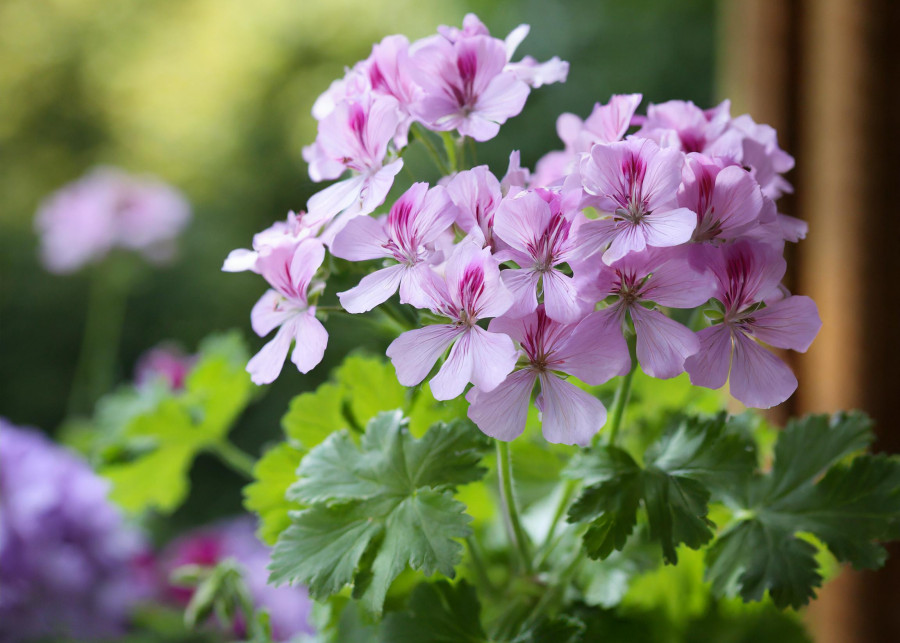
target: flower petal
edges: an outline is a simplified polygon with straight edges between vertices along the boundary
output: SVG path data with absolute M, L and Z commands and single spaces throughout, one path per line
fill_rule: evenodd
M 647 310 L 638 304 L 629 308 L 636 334 L 636 353 L 642 368 L 648 375 L 661 379 L 669 379 L 683 372 L 685 359 L 699 350 L 699 341 L 694 333 L 684 326 L 670 319 L 657 310 Z
M 790 369 L 783 361 L 742 333 L 734 333 L 734 346 L 730 382 L 730 390 L 732 395 L 747 406 L 755 408 L 769 408 L 787 400 L 797 388 L 797 381 Z
M 402 264 L 396 264 L 369 274 L 362 278 L 359 284 L 350 290 L 338 293 L 339 300 L 343 308 L 349 312 L 355 314 L 367 312 L 388 299 L 396 292 L 406 269 Z
M 384 230 L 383 223 L 370 217 L 359 217 L 351 220 L 335 237 L 330 247 L 331 253 L 337 257 L 351 261 L 362 261 L 392 256 L 383 246 L 390 240 Z
M 540 378 L 542 402 L 542 432 L 547 441 L 553 443 L 585 446 L 589 445 L 593 437 L 606 422 L 607 413 L 603 404 L 596 398 L 572 384 L 551 374 L 542 374 Z
M 690 376 L 691 383 L 697 386 L 702 386 L 713 389 L 723 387 L 727 380 L 730 366 L 732 349 L 732 338 L 730 329 L 727 325 L 721 324 L 700 330 L 697 334 L 700 344 L 699 351 L 685 360 L 685 368 Z
M 630 370 L 631 364 L 627 345 L 621 331 L 621 311 L 617 308 L 609 307 L 591 314 L 575 326 L 554 350 L 551 368 L 570 374 L 591 385 L 599 385 L 616 376 L 625 375 Z
M 465 397 L 470 403 L 467 416 L 488 436 L 508 442 L 520 435 L 525 428 L 531 393 L 537 376 L 530 368 L 512 373 L 499 385 L 490 392 L 486 393 L 477 388 L 472 388 Z
M 813 300 L 805 296 L 791 296 L 774 303 L 754 313 L 751 332 L 754 337 L 772 346 L 804 352 L 808 349 L 822 325 L 816 305 Z
M 579 299 L 574 280 L 555 268 L 543 273 L 543 284 L 544 303 L 548 317 L 561 323 L 573 323 L 581 320 L 592 307 Z
M 391 360 L 396 370 L 398 381 L 405 386 L 413 386 L 421 382 L 428 374 L 437 360 L 446 349 L 458 336 L 460 332 L 457 328 L 451 325 L 432 325 L 409 331 L 402 334 L 389 345 L 386 354 Z
M 502 382 L 515 366 L 518 357 L 518 353 L 511 338 L 506 335 L 487 331 L 475 325 L 470 334 L 470 343 L 474 356 L 472 376 L 470 381 L 482 391 L 487 392 L 491 391 Z
M 277 378 L 281 371 L 293 338 L 293 330 L 289 324 L 284 324 L 278 331 L 274 338 L 265 345 L 248 363 L 246 369 L 251 376 L 251 380 L 257 385 L 268 384 L 272 382 Z
M 315 317 L 315 313 L 311 310 L 304 314 L 299 315 L 289 323 L 294 331 L 295 347 L 291 356 L 291 360 L 301 373 L 307 373 L 320 363 L 324 355 L 328 339 L 328 334 L 322 323 Z

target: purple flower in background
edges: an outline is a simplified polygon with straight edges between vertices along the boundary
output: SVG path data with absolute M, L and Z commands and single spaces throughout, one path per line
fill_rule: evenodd
M 369 217 L 359 217 L 349 222 L 332 243 L 332 252 L 335 256 L 353 261 L 360 261 L 380 258 L 393 260 L 397 263 L 375 271 L 363 278 L 356 287 L 338 294 L 342 306 L 350 313 L 365 312 L 384 302 L 399 289 L 401 302 L 424 308 L 428 305 L 427 284 L 431 279 L 431 263 L 435 253 L 434 244 L 452 225 L 457 216 L 457 209 L 450 199 L 445 188 L 438 186 L 429 190 L 427 183 L 416 183 L 394 203 L 386 218 L 380 221 Z
M 127 526 L 116 508 L 108 499 L 108 483 L 96 475 L 83 460 L 53 443 L 37 431 L 17 428 L 0 417 L 0 568 L 2 572 L 2 590 L 0 594 L 0 641 L 14 643 L 48 637 L 95 641 L 123 633 L 134 605 L 151 594 L 152 588 L 146 583 L 139 564 L 147 552 L 139 532 Z
M 387 354 L 394 364 L 398 379 L 403 386 L 415 386 L 426 377 L 440 356 L 452 346 L 448 358 L 430 382 L 433 395 L 437 400 L 450 400 L 461 394 L 469 381 L 485 391 L 493 390 L 515 366 L 516 350 L 509 336 L 487 331 L 477 325 L 478 321 L 503 314 L 512 305 L 513 297 L 501 281 L 498 265 L 488 250 L 469 238 L 457 245 L 447 262 L 445 279 L 432 279 L 432 301 L 428 307 L 432 312 L 449 318 L 449 323 L 431 325 L 403 333 L 387 348 Z
M 98 168 L 49 196 L 41 205 L 36 216 L 35 225 L 41 239 L 41 259 L 47 270 L 56 273 L 72 273 L 88 264 L 102 261 L 114 247 L 137 252 L 152 262 L 165 263 L 173 257 L 175 240 L 190 220 L 190 206 L 182 195 L 172 187 L 152 177 L 135 176 L 113 168 Z
M 542 415 L 542 428 L 545 438 L 552 443 L 587 445 L 606 420 L 606 409 L 598 399 L 562 378 L 559 373 L 573 375 L 589 384 L 599 385 L 615 376 L 627 374 L 630 362 L 627 347 L 621 335 L 615 332 L 597 333 L 592 325 L 558 323 L 549 318 L 541 304 L 530 316 L 519 319 L 502 317 L 492 320 L 489 329 L 493 332 L 504 333 L 519 342 L 527 359 L 525 366 L 509 375 L 502 383 L 488 393 L 475 387 L 465 397 L 470 403 L 468 414 L 484 433 L 501 440 L 509 441 L 520 435 L 525 427 L 530 398 L 536 382 L 541 384 L 536 404 Z
M 784 402 L 797 389 L 797 381 L 787 364 L 757 343 L 762 342 L 775 347 L 805 352 L 819 331 L 821 322 L 815 303 L 806 296 L 784 296 L 780 282 L 786 270 L 786 263 L 778 249 L 751 241 L 741 241 L 723 248 L 712 268 L 717 280 L 717 291 L 714 296 L 721 302 L 723 309 L 722 322 L 699 331 L 700 350 L 685 362 L 693 384 L 717 389 L 730 380 L 730 393 L 748 407 L 768 408 Z
M 265 609 L 269 613 L 273 640 L 278 641 L 287 641 L 300 634 L 315 634 L 310 620 L 312 604 L 305 589 L 300 587 L 277 587 L 267 584 L 270 550 L 255 537 L 253 520 L 249 517 L 240 517 L 193 531 L 171 542 L 160 555 L 162 579 L 168 579 L 177 568 L 184 565 L 213 566 L 229 558 L 235 560 L 242 568 L 244 580 L 257 608 Z M 166 592 L 171 600 L 180 605 L 187 605 L 194 590 L 167 585 Z M 236 635 L 243 636 L 246 624 L 239 621 L 236 625 Z
M 603 254 L 603 261 L 610 264 L 632 252 L 639 252 L 648 247 L 669 247 L 682 244 L 690 239 L 696 225 L 696 215 L 686 208 L 677 206 L 676 194 L 681 178 L 684 155 L 676 149 L 658 147 L 653 141 L 645 139 L 631 139 L 621 142 L 594 145 L 589 156 L 582 159 L 581 170 L 584 190 L 595 197 L 587 202 L 611 216 L 592 221 L 581 227 L 581 234 L 586 237 L 585 241 L 598 250 L 609 244 L 608 248 Z
M 186 377 L 196 362 L 197 356 L 186 354 L 177 347 L 163 344 L 147 351 L 139 357 L 135 370 L 134 384 L 139 387 L 145 386 L 155 381 L 163 381 L 171 391 L 179 391 L 184 388 Z

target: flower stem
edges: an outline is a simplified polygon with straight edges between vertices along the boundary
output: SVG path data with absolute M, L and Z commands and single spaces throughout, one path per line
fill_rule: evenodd
M 414 123 L 412 128 L 415 138 L 422 142 L 426 150 L 440 172 L 445 175 L 450 174 L 451 172 L 441 157 L 426 131 L 417 123 Z
M 528 574 L 532 574 L 532 562 L 528 538 L 521 523 L 515 500 L 514 494 L 509 444 L 503 441 L 495 440 L 498 458 L 498 474 L 500 482 L 501 498 L 505 515 L 507 528 L 513 547 L 517 552 L 523 570 Z
M 441 136 L 443 140 L 445 150 L 448 161 L 449 173 L 454 173 L 459 170 L 456 141 L 455 137 L 453 136 L 452 132 L 441 132 Z
M 218 457 L 223 463 L 236 472 L 250 480 L 255 480 L 254 471 L 256 461 L 253 457 L 242 450 L 226 439 L 213 444 L 209 450 Z
M 113 383 L 125 313 L 128 288 L 132 280 L 127 265 L 115 265 L 108 262 L 94 268 L 90 280 L 85 327 L 78 359 L 69 396 L 67 410 L 69 415 L 89 413 L 100 396 L 109 391 Z
M 635 351 L 635 341 L 632 335 L 628 340 L 629 352 L 631 356 L 631 368 L 627 374 L 621 380 L 615 394 L 612 407 L 609 416 L 609 421 L 608 444 L 614 445 L 623 420 L 625 408 L 627 405 L 630 395 L 632 382 L 634 374 L 637 368 L 637 361 Z

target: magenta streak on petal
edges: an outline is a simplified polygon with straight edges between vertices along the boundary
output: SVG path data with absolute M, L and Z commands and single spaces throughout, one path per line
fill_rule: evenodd
M 559 257 L 565 243 L 568 239 L 571 223 L 559 211 L 552 215 L 549 223 L 542 235 L 528 244 L 528 250 L 535 262 L 535 269 L 542 272 L 546 271 L 561 261 Z

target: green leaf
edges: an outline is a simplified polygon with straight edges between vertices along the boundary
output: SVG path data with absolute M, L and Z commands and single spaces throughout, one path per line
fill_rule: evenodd
M 255 481 L 244 488 L 244 505 L 247 510 L 256 513 L 260 519 L 258 534 L 263 541 L 270 545 L 274 544 L 278 536 L 290 523 L 289 512 L 301 508 L 300 503 L 287 499 L 285 491 L 296 479 L 296 471 L 303 456 L 303 451 L 288 442 L 282 442 L 267 451 L 259 460 L 254 468 Z
M 128 511 L 137 512 L 150 508 L 169 513 L 182 503 L 189 489 L 188 477 L 193 460 L 199 452 L 212 447 L 226 436 L 228 431 L 254 395 L 256 390 L 245 370 L 247 354 L 237 334 L 211 337 L 202 344 L 198 360 L 188 376 L 184 392 L 153 397 L 154 403 L 149 405 L 146 398 L 117 395 L 114 403 L 98 405 L 98 422 L 107 423 L 119 416 L 126 424 L 110 431 L 118 435 L 113 449 L 108 443 L 102 452 L 105 457 L 98 467 L 100 473 L 112 482 L 111 497 Z
M 291 525 L 278 539 L 270 568 L 272 582 L 299 582 L 307 585 L 313 598 L 324 598 L 351 584 L 370 612 L 380 614 L 390 583 L 408 566 L 429 576 L 437 572 L 452 578 L 463 551 L 458 540 L 471 534 L 464 506 L 452 497 L 454 487 L 480 478 L 485 470 L 478 465 L 487 441 L 467 422 L 433 426 L 419 441 L 412 437 L 400 411 L 382 412 L 370 422 L 358 446 L 346 430 L 332 435 L 305 456 L 299 468 L 300 478 L 289 490 L 288 497 L 310 507 L 291 514 Z
M 407 408 L 407 389 L 398 382 L 393 366 L 388 362 L 376 358 L 354 355 L 346 358 L 335 373 L 335 377 L 344 390 L 350 411 L 358 426 L 365 426 L 368 421 L 381 411 Z
M 336 431 L 348 427 L 349 423 L 343 414 L 343 406 L 345 398 L 345 391 L 342 386 L 332 383 L 324 383 L 314 392 L 303 393 L 292 399 L 288 411 L 282 420 L 282 426 L 286 435 L 308 450 L 316 446 Z
M 481 608 L 474 588 L 464 580 L 454 585 L 446 581 L 423 583 L 415 588 L 405 611 L 391 613 L 385 619 L 380 639 L 384 643 L 482 643 L 488 639 L 480 623 Z
M 898 537 L 900 517 L 900 460 L 884 456 L 860 455 L 847 464 L 846 459 L 864 448 L 872 439 L 869 420 L 861 412 L 831 416 L 817 415 L 791 422 L 781 435 L 774 449 L 775 457 L 771 472 L 745 480 L 745 503 L 736 507 L 740 521 L 725 532 L 709 550 L 707 576 L 717 594 L 738 594 L 746 601 L 761 600 L 767 591 L 778 607 L 799 607 L 809 602 L 822 580 L 816 549 L 802 534 L 813 534 L 838 560 L 852 563 L 856 568 L 874 568 L 884 564 L 885 552 L 880 542 Z
M 584 538 L 584 547 L 590 557 L 603 559 L 624 547 L 636 524 L 639 507 L 642 503 L 646 510 L 651 538 L 660 544 L 666 562 L 677 564 L 677 546 L 681 543 L 695 550 L 712 540 L 714 524 L 707 516 L 712 489 L 729 489 L 752 472 L 757 458 L 751 444 L 742 434 L 727 431 L 725 413 L 709 418 L 680 418 L 672 424 L 658 442 L 646 450 L 643 469 L 624 449 L 608 446 L 597 446 L 575 459 L 567 471 L 566 476 L 587 480 L 590 484 L 569 510 L 569 521 L 589 522 Z
M 516 636 L 512 643 L 576 643 L 582 641 L 582 637 L 586 630 L 586 625 L 580 619 L 566 615 L 561 615 L 551 618 L 543 618 L 534 626 Z

